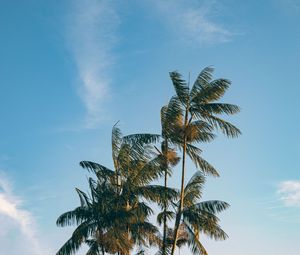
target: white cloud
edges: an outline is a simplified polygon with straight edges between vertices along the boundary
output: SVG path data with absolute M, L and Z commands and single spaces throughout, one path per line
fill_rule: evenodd
M 67 39 L 76 63 L 82 85 L 78 91 L 85 105 L 87 113 L 85 124 L 87 128 L 94 128 L 103 117 L 102 109 L 104 100 L 109 96 L 109 90 L 111 79 L 109 72 L 112 66 L 114 59 L 112 52 L 112 48 L 116 41 L 115 31 L 119 21 L 118 17 L 112 5 L 112 1 L 96 0 L 76 0 L 72 2 L 72 9 L 68 19 L 67 30 Z
M 22 209 L 22 200 L 18 197 L 13 194 L 11 184 L 0 174 L 0 226 L 1 224 L 0 233 L 0 254 L 20 254 L 41 255 L 50 254 L 50 252 L 46 251 L 44 247 L 41 247 L 41 243 L 38 237 L 33 216 L 29 211 Z M 12 245 L 7 245 L 6 243 L 2 243 L 1 240 L 5 242 L 6 237 L 12 230 L 14 234 L 14 239 Z M 27 247 L 24 249 L 20 247 Z
M 280 200 L 283 201 L 284 205 L 291 207 L 300 207 L 300 181 L 296 180 L 288 180 L 290 181 L 285 181 L 280 183 L 279 186 L 278 191 L 277 191 L 280 197 Z
M 172 30 L 176 33 L 177 37 L 188 42 L 196 43 L 201 44 L 210 44 L 221 43 L 226 42 L 231 40 L 234 34 L 217 22 L 213 21 L 213 15 L 219 15 L 217 8 L 218 4 L 214 1 L 201 1 L 201 3 L 198 1 L 190 1 L 188 2 L 180 0 L 167 0 L 165 1 L 156 1 L 156 5 L 164 18 L 165 18 Z

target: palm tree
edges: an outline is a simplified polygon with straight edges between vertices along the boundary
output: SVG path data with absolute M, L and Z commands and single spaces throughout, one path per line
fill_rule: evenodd
M 153 138 L 148 138 L 152 135 L 135 135 L 127 136 L 122 138 L 120 130 L 114 126 L 112 134 L 112 140 L 113 154 L 114 163 L 117 175 L 117 184 L 120 194 L 123 198 L 127 208 L 129 208 L 139 196 L 142 196 L 148 200 L 157 203 L 161 205 L 174 198 L 178 194 L 175 190 L 157 185 L 149 185 L 149 183 L 162 175 L 165 170 L 162 166 L 162 162 L 164 162 L 164 155 L 160 154 L 149 161 L 149 149 L 146 144 L 154 141 L 157 136 Z M 98 171 L 102 167 L 90 162 L 81 162 L 82 166 Z M 165 194 L 162 198 L 161 194 Z
M 181 149 L 182 144 L 183 128 L 183 120 L 182 115 L 180 109 L 173 103 L 177 101 L 171 100 L 169 104 L 161 108 L 161 117 L 162 135 L 161 152 L 156 148 L 159 152 L 161 156 L 162 160 L 161 164 L 165 172 L 164 177 L 164 186 L 167 187 L 167 178 L 171 173 L 171 168 L 176 166 L 180 159 L 176 151 L 176 147 L 177 148 Z M 191 157 L 195 164 L 200 166 L 202 170 L 210 174 L 217 176 L 218 174 L 214 167 L 207 162 L 200 156 L 201 150 L 191 144 L 194 142 L 206 142 L 211 141 L 215 137 L 213 133 L 211 133 L 212 128 L 210 126 L 203 123 L 202 126 L 202 130 L 198 129 L 200 125 L 189 125 L 189 135 L 187 139 L 188 142 L 186 150 L 187 150 L 187 154 Z M 164 245 L 166 241 L 168 229 L 166 222 L 170 215 L 170 211 L 167 211 L 168 203 L 173 202 L 168 200 L 164 206 L 164 210 L 159 217 L 163 216 L 163 237 L 162 254 L 165 255 L 166 253 L 166 245 Z
M 80 207 L 74 210 L 82 212 L 83 206 L 86 213 L 80 213 L 78 217 L 74 211 L 64 214 L 59 218 L 57 223 L 62 226 L 76 223 L 80 225 L 76 228 L 82 228 L 82 225 L 86 226 L 86 230 L 82 233 L 75 230 L 71 238 L 60 250 L 57 254 L 73 254 L 79 247 L 84 242 L 88 244 L 91 252 L 96 251 L 101 251 L 113 254 L 117 252 L 123 255 L 129 254 L 134 245 L 143 246 L 154 240 L 157 229 L 148 220 L 149 215 L 153 213 L 151 208 L 139 199 L 142 197 L 149 201 L 155 202 L 162 205 L 163 201 L 161 194 L 166 194 L 167 199 L 171 200 L 178 193 L 174 190 L 157 185 L 152 185 L 149 183 L 162 175 L 160 161 L 160 157 L 154 157 L 149 143 L 154 141 L 160 136 L 147 134 L 138 134 L 126 136 L 122 136 L 121 131 L 114 125 L 112 132 L 112 154 L 115 170 L 112 170 L 100 164 L 88 161 L 79 162 L 81 166 L 96 174 L 97 178 L 97 182 L 90 181 L 91 199 L 83 192 L 79 192 L 83 203 Z M 103 190 L 107 192 L 107 188 L 110 193 L 102 193 Z M 96 225 L 92 224 L 94 221 Z
M 203 142 L 212 140 L 214 135 L 210 133 L 214 128 L 219 129 L 228 137 L 236 137 L 241 133 L 235 126 L 219 117 L 219 115 L 224 114 L 230 115 L 239 112 L 239 107 L 235 105 L 217 102 L 224 94 L 230 85 L 230 81 L 225 79 L 220 79 L 212 80 L 213 69 L 209 66 L 201 71 L 191 89 L 189 87 L 190 84 L 183 80 L 181 74 L 175 71 L 170 73 L 170 77 L 172 81 L 176 94 L 171 99 L 169 105 L 169 110 L 171 114 L 178 114 L 182 116 L 182 127 L 179 131 L 180 135 L 173 142 L 178 144 L 182 150 L 182 166 L 181 177 L 180 198 L 178 210 L 176 215 L 174 231 L 174 239 L 171 254 L 174 255 L 178 236 L 178 232 L 184 206 L 184 193 L 186 154 L 188 154 L 198 168 L 214 175 L 218 175 L 214 168 L 200 157 L 201 150 L 197 147 L 192 145 L 193 142 Z
M 207 252 L 200 240 L 200 233 L 216 240 L 224 240 L 227 238 L 227 234 L 223 231 L 219 225 L 219 220 L 216 214 L 221 212 L 230 206 L 225 202 L 217 200 L 203 201 L 199 202 L 202 197 L 202 190 L 205 182 L 205 178 L 201 172 L 196 172 L 189 181 L 185 187 L 184 207 L 182 211 L 183 216 L 180 223 L 178 231 L 178 237 L 175 245 L 179 248 L 187 244 L 192 253 L 198 255 L 207 255 Z M 174 238 L 174 230 L 169 228 L 167 229 L 166 244 L 165 250 L 169 251 L 173 244 Z M 177 203 L 173 203 L 174 208 L 174 212 L 169 213 L 169 218 L 174 218 L 176 209 L 178 209 L 179 201 Z M 158 215 L 158 221 L 161 225 L 161 217 Z
M 63 255 L 74 254 L 82 244 L 86 243 L 90 246 L 89 253 L 102 252 L 103 255 L 106 252 L 113 254 L 120 251 L 125 254 L 125 253 L 132 245 L 124 235 L 124 225 L 118 225 L 122 223 L 130 222 L 132 216 L 125 212 L 122 208 L 118 206 L 117 202 L 115 189 L 107 180 L 100 178 L 95 182 L 91 177 L 89 180 L 90 195 L 89 195 L 78 189 L 76 189 L 80 199 L 80 206 L 71 211 L 65 213 L 60 216 L 57 221 L 58 226 L 65 226 L 77 224 L 77 227 L 71 237 L 60 249 L 57 253 L 57 255 Z

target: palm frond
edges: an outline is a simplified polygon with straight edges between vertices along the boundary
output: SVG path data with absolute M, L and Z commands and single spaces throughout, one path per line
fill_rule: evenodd
M 113 162 L 116 163 L 116 158 L 118 154 L 122 141 L 122 135 L 121 130 L 117 127 L 118 122 L 113 126 L 112 131 L 111 139 L 112 147 L 112 154 Z M 115 163 L 115 167 L 117 170 L 117 166 Z
M 197 200 L 201 198 L 202 194 L 202 190 L 205 182 L 205 178 L 201 172 L 196 172 L 191 178 L 187 184 L 186 185 L 184 191 L 184 206 L 187 207 L 195 204 Z
M 134 241 L 140 245 L 147 245 L 147 242 L 150 242 L 148 241 L 153 240 L 153 235 L 156 235 L 158 231 L 157 227 L 156 227 L 152 224 L 150 222 L 144 221 L 145 222 L 140 222 L 132 224 L 131 225 L 130 227 L 131 235 Z
M 196 206 L 192 206 L 183 210 L 183 217 L 184 221 L 192 226 L 200 232 L 215 240 L 224 240 L 228 237 L 227 235 L 221 228 L 218 224 L 220 220 L 219 219 L 215 214 L 204 210 L 199 210 Z
M 173 211 L 169 211 L 168 210 L 160 212 L 157 216 L 157 221 L 159 225 L 162 225 L 163 223 L 164 217 L 165 215 L 167 220 L 171 220 L 175 218 L 175 213 Z
M 192 98 L 192 102 L 191 106 L 208 103 L 211 102 L 219 100 L 225 93 L 226 91 L 229 87 L 231 83 L 229 80 L 225 79 L 218 79 L 213 81 L 212 81 L 204 86 L 202 86 L 202 89 Z
M 80 239 L 76 239 L 72 236 L 71 238 L 67 240 L 65 244 L 60 248 L 56 254 L 57 255 L 70 255 L 75 254 L 78 249 L 79 249 L 83 242 L 84 241 Z
M 170 201 L 170 202 L 175 200 L 178 196 L 178 191 L 174 189 L 168 187 L 164 187 L 159 185 L 146 185 L 148 186 L 144 186 L 138 187 L 135 192 L 149 201 L 155 202 L 161 206 L 163 206 L 166 201 L 164 200 Z
M 91 204 L 91 202 L 87 194 L 79 189 L 77 188 L 75 188 L 76 191 L 79 197 L 80 201 L 82 207 L 86 206 L 90 206 Z
M 217 240 L 215 241 L 220 241 L 225 240 L 229 237 L 228 236 L 224 230 L 217 224 L 212 224 L 209 222 L 206 223 L 208 224 L 203 223 L 200 231 L 212 239 Z
M 142 145 L 155 143 L 159 141 L 160 137 L 160 135 L 156 134 L 142 133 L 138 133 L 140 134 L 135 134 L 127 135 L 123 137 L 123 142 L 130 144 L 138 144 Z
M 91 216 L 89 212 L 90 211 L 86 209 L 88 208 L 82 207 L 77 207 L 77 208 L 71 211 L 66 212 L 59 216 L 56 222 L 56 225 L 61 227 L 70 226 L 75 224 L 78 225 L 87 220 Z
M 207 251 L 206 250 L 202 244 L 194 233 L 192 229 L 186 224 L 185 225 L 185 229 L 188 236 L 187 243 L 191 250 L 194 255 L 208 255 Z
M 111 178 L 115 175 L 115 172 L 112 170 L 100 164 L 94 162 L 88 161 L 82 161 L 79 163 L 82 168 L 86 169 L 91 172 L 95 174 L 98 178 L 100 180 Z
M 91 255 L 100 254 L 100 246 L 98 242 L 96 241 L 98 240 L 90 239 L 88 240 L 85 241 L 85 242 L 89 247 L 88 251 L 87 251 L 86 255 Z
M 172 71 L 174 72 L 170 72 L 170 77 L 172 81 L 176 94 L 178 98 L 183 105 L 187 105 L 189 98 L 189 89 L 187 83 L 182 79 L 182 75 L 177 72 L 178 71 Z
M 227 203 L 223 201 L 215 200 L 208 200 L 210 201 L 205 201 L 195 204 L 195 207 L 199 210 L 207 212 L 214 214 L 221 212 L 227 209 L 230 205 Z
M 214 167 L 201 157 L 197 151 L 196 147 L 190 144 L 188 144 L 187 147 L 187 153 L 198 169 L 202 171 L 203 173 L 218 177 L 219 175 L 217 171 Z
M 194 83 L 190 93 L 190 97 L 193 98 L 204 88 L 208 86 L 206 85 L 210 83 L 212 79 L 212 75 L 214 70 L 212 67 L 206 67 L 200 72 L 195 82 Z
M 88 223 L 84 222 L 77 227 L 73 233 L 71 238 L 62 246 L 56 254 L 57 255 L 68 255 L 75 254 L 75 253 L 85 241 L 93 232 L 96 228 L 95 223 Z
M 202 104 L 198 106 L 197 107 L 197 111 L 206 113 L 211 114 L 223 114 L 232 115 L 237 113 L 241 110 L 240 109 L 237 105 L 222 103 L 209 103 L 205 104 Z
M 137 172 L 136 170 L 129 178 L 131 182 L 137 185 L 144 185 L 148 184 L 152 181 L 164 175 L 164 170 L 165 170 L 162 165 L 162 160 L 163 156 L 159 155 L 158 156 L 147 162 L 143 162 L 139 168 L 136 168 Z M 139 160 L 138 163 L 141 163 Z
M 200 120 L 199 120 L 189 123 L 186 129 L 186 131 L 187 141 L 190 143 L 194 142 L 195 143 L 208 142 L 212 141 L 215 137 L 215 136 L 216 135 L 211 132 L 213 128 L 213 127 L 204 121 Z
M 222 119 L 217 117 L 210 114 L 205 114 L 207 113 L 200 115 L 205 119 L 212 125 L 217 129 L 219 129 L 228 137 L 234 138 L 241 134 L 241 132 L 237 127 L 230 123 Z

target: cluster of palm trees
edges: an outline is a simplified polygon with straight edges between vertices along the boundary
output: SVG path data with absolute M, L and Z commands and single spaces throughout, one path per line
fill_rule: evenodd
M 156 250 L 155 254 L 174 255 L 176 247 L 187 245 L 193 254 L 206 255 L 207 252 L 200 241 L 200 235 L 204 234 L 216 240 L 225 240 L 227 236 L 220 226 L 217 214 L 230 206 L 225 202 L 216 200 L 202 201 L 202 191 L 207 175 L 220 176 L 214 167 L 201 157 L 202 150 L 197 146 L 201 143 L 212 141 L 216 136 L 215 131 L 219 130 L 229 137 L 237 137 L 240 133 L 239 129 L 222 118 L 223 115 L 231 115 L 239 112 L 239 106 L 219 102 L 230 85 L 230 81 L 223 79 L 212 79 L 213 70 L 210 66 L 201 71 L 193 85 L 185 81 L 178 72 L 171 72 L 170 77 L 176 93 L 161 110 L 161 135 L 143 133 L 124 136 L 116 124 L 112 130 L 112 156 L 114 169 L 110 169 L 100 164 L 88 161 L 83 161 L 79 164 L 96 176 L 89 179 L 89 193 L 76 189 L 80 199 L 80 205 L 73 210 L 62 214 L 57 221 L 57 226 L 77 225 L 72 235 L 58 251 L 56 255 L 64 255 L 75 254 L 82 245 L 88 245 L 87 255 L 108 254 L 128 255 L 133 254 L 145 254 L 145 248 L 152 247 L 151 251 Z M 181 184 L 178 190 L 169 186 L 168 181 L 172 174 L 172 170 L 181 162 Z M 193 162 L 197 170 L 190 180 L 185 182 L 187 156 Z M 157 213 L 157 226 L 148 220 L 153 213 Z M 157 204 L 161 212 L 153 211 L 153 204 Z M 162 186 L 157 181 L 163 177 L 164 182 Z

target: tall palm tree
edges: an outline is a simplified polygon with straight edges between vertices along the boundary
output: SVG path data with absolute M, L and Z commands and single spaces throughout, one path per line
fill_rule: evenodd
M 181 149 L 183 138 L 183 119 L 180 108 L 176 104 L 176 100 L 171 100 L 169 104 L 161 108 L 161 124 L 162 132 L 161 152 L 156 148 L 159 152 L 161 157 L 161 164 L 164 171 L 164 186 L 167 187 L 167 179 L 171 172 L 172 167 L 176 166 L 180 159 L 176 151 L 176 147 Z M 214 167 L 207 162 L 199 155 L 201 150 L 191 144 L 195 142 L 210 142 L 215 136 L 212 132 L 212 128 L 204 123 L 201 125 L 194 125 L 194 122 L 193 125 L 189 125 L 188 132 L 189 134 L 187 139 L 188 143 L 186 149 L 188 154 L 195 163 L 195 164 L 200 166 L 201 170 L 213 175 L 218 176 L 218 174 Z M 163 212 L 158 216 L 163 218 L 163 236 L 162 255 L 167 255 L 166 245 L 167 239 L 167 234 L 169 233 L 166 221 L 170 216 L 171 212 L 167 210 L 168 204 L 173 201 L 166 201 Z M 199 126 L 203 128 L 200 130 Z
M 182 211 L 183 216 L 180 223 L 178 231 L 178 237 L 175 245 L 180 248 L 185 245 L 189 247 L 192 253 L 196 255 L 207 255 L 207 252 L 200 240 L 200 233 L 216 240 L 224 240 L 227 238 L 227 234 L 223 231 L 219 225 L 219 220 L 216 214 L 221 212 L 229 207 L 227 203 L 219 200 L 201 201 L 202 197 L 202 192 L 205 181 L 204 175 L 200 172 L 196 172 L 185 186 L 184 207 Z M 169 251 L 173 244 L 174 233 L 173 229 L 167 228 L 166 246 L 166 250 Z M 179 205 L 179 200 L 177 203 L 173 203 L 175 212 L 169 213 L 170 218 L 174 217 Z M 158 217 L 159 224 L 162 220 Z
M 197 147 L 192 145 L 193 142 L 200 142 L 212 140 L 214 135 L 208 135 L 214 128 L 219 129 L 228 137 L 235 137 L 240 134 L 240 130 L 230 123 L 222 119 L 219 115 L 225 114 L 230 115 L 239 112 L 239 107 L 235 105 L 217 102 L 224 94 L 230 85 L 230 81 L 225 79 L 219 79 L 213 80 L 212 77 L 213 70 L 210 66 L 201 71 L 191 89 L 190 84 L 183 80 L 181 74 L 175 71 L 170 73 L 170 77 L 172 81 L 176 94 L 171 98 L 169 110 L 172 114 L 181 114 L 183 124 L 177 140 L 173 140 L 182 148 L 182 164 L 181 177 L 180 198 L 178 210 L 176 216 L 174 230 L 174 239 L 171 254 L 174 255 L 182 213 L 184 206 L 184 190 L 186 166 L 186 154 L 188 154 L 198 168 L 216 175 L 217 173 L 207 162 L 202 160 L 199 155 L 202 151 Z

